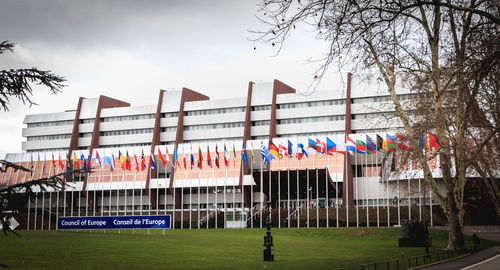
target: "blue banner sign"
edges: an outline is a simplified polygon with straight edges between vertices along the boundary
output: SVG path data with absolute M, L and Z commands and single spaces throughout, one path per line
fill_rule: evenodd
M 169 229 L 171 216 L 169 215 L 161 215 L 157 216 L 110 216 L 88 217 L 58 217 L 58 230 L 75 229 L 140 229 L 144 228 L 151 229 Z

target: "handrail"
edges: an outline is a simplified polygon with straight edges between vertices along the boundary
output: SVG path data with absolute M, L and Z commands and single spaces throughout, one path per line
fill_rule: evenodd
M 303 204 L 301 204 L 298 208 L 289 215 L 289 216 L 285 219 L 290 220 L 290 217 L 296 213 L 298 211 L 305 205 Z

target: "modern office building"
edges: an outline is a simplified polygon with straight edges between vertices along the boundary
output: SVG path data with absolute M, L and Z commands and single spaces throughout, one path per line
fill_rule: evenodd
M 35 200 L 26 202 L 26 212 L 21 224 L 27 229 L 56 229 L 55 217 L 66 216 L 151 215 L 172 215 L 172 228 L 219 228 L 262 227 L 269 212 L 274 227 L 289 227 L 384 226 L 398 224 L 404 219 L 425 219 L 435 224 L 444 224 L 444 219 L 422 179 L 422 171 L 411 162 L 399 167 L 394 152 L 378 149 L 370 151 L 371 144 L 396 134 L 402 125 L 393 117 L 394 111 L 388 92 L 354 81 L 349 73 L 346 89 L 334 91 L 317 91 L 309 95 L 301 95 L 293 88 L 277 80 L 269 83 L 249 83 L 246 97 L 211 100 L 208 96 L 186 88 L 176 91 L 159 90 L 156 104 L 138 107 L 111 97 L 80 98 L 76 108 L 63 112 L 27 115 L 24 120 L 22 152 L 7 154 L 6 160 L 33 169 L 33 175 L 28 172 L 8 170 L 0 175 L 0 185 L 10 185 L 55 174 L 90 163 L 92 172 L 75 175 L 75 181 L 58 191 L 39 192 Z M 368 144 L 368 151 L 353 153 L 346 152 L 346 138 Z M 280 152 L 269 164 L 262 161 L 262 148 L 273 151 L 272 142 Z M 441 174 L 434 159 L 431 166 L 435 175 Z M 402 100 L 411 98 L 410 93 L 401 93 Z M 297 159 L 297 152 L 305 156 Z

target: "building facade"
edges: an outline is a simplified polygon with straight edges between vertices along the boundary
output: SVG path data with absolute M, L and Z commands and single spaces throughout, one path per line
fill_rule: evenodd
M 89 165 L 91 172 L 77 175 L 75 180 L 61 190 L 40 191 L 35 200 L 26 203 L 26 215 L 22 223 L 26 229 L 56 229 L 55 218 L 65 216 L 154 215 L 172 215 L 172 228 L 236 228 L 261 227 L 269 213 L 275 227 L 387 226 L 398 224 L 404 219 L 425 219 L 436 225 L 445 222 L 423 182 L 422 172 L 412 161 L 399 166 L 395 158 L 398 154 L 383 148 L 381 144 L 373 150 L 369 147 L 395 136 L 402 124 L 392 117 L 394 113 L 389 94 L 353 81 L 349 73 L 346 89 L 341 91 L 318 91 L 306 96 L 297 93 L 295 89 L 277 80 L 271 83 L 249 83 L 246 98 L 233 98 L 214 100 L 198 92 L 185 88 L 179 91 L 159 91 L 157 104 L 142 106 L 133 106 L 126 102 L 104 96 L 96 98 L 80 98 L 76 109 L 57 113 L 27 115 L 24 120 L 22 152 L 7 154 L 6 160 L 33 169 L 33 173 L 8 170 L 0 176 L 0 185 L 10 185 Z M 268 164 L 261 153 L 264 147 L 276 156 Z M 349 152 L 349 139 L 360 147 L 365 143 L 365 150 Z M 430 163 L 435 175 L 441 174 L 435 160 Z M 409 93 L 401 93 L 401 100 L 412 98 Z M 275 145 L 278 153 L 274 153 L 271 143 Z

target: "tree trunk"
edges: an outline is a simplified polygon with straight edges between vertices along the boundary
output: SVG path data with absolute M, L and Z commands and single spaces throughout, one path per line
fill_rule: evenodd
M 462 229 L 459 218 L 460 212 L 453 197 L 453 194 L 448 193 L 447 203 L 448 207 L 446 216 L 448 221 L 449 229 L 449 238 L 448 245 L 447 249 L 452 250 L 460 250 L 465 248 L 464 239 Z

